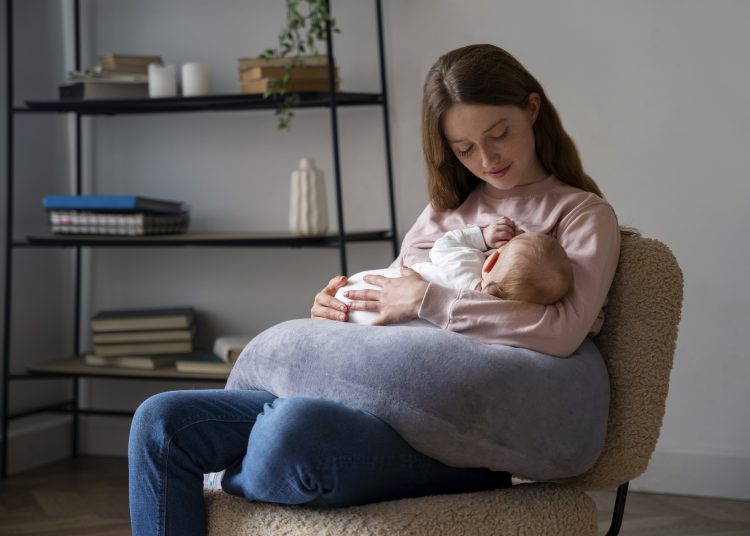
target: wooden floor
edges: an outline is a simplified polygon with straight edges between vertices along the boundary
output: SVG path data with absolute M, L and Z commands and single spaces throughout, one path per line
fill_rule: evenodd
M 3 536 L 32 535 L 86 536 L 90 535 L 117 536 L 130 534 L 128 514 L 127 479 L 127 462 L 122 458 L 112 458 L 83 456 L 75 460 L 68 460 L 14 476 L 0 482 L 0 532 Z M 638 493 L 630 492 L 628 496 L 624 521 L 620 534 L 628 536 L 750 536 L 750 502 Z M 599 534 L 605 534 L 609 526 L 615 492 L 597 492 L 592 494 L 600 510 Z

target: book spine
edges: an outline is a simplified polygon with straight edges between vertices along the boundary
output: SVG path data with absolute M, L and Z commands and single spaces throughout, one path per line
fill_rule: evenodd
M 287 67 L 254 67 L 240 71 L 240 81 L 252 81 L 267 78 L 279 79 L 287 74 Z M 310 79 L 321 80 L 327 80 L 328 76 L 328 67 L 294 67 L 288 73 L 291 80 L 305 80 Z M 338 67 L 334 73 L 338 79 Z
M 328 57 L 325 55 L 316 55 L 314 56 L 302 56 L 298 58 L 288 58 L 290 57 L 265 59 L 259 58 L 239 58 L 238 63 L 240 70 L 255 67 L 283 67 L 293 62 L 297 65 L 308 66 L 324 67 L 328 65 Z
M 153 234 L 173 234 L 185 232 L 189 225 L 189 217 L 187 213 L 179 214 L 119 213 L 49 210 L 49 219 L 52 232 L 58 234 L 85 234 L 131 236 L 139 236 Z
M 328 79 L 302 79 L 300 80 L 291 80 L 287 89 L 291 92 L 325 92 L 329 91 Z M 241 92 L 244 94 L 250 94 L 263 93 L 272 89 L 275 79 L 266 78 L 258 80 L 241 83 Z M 337 79 L 336 84 L 336 90 L 339 91 L 339 82 Z
M 116 195 L 112 196 L 102 195 L 47 195 L 42 200 L 44 208 L 50 210 L 78 210 L 104 212 L 149 212 L 173 214 L 179 214 L 187 211 L 187 206 L 182 202 L 164 200 L 131 195 Z

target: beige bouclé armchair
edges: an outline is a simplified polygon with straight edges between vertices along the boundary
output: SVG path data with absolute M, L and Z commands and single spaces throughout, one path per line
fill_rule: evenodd
M 657 441 L 663 417 L 682 304 L 682 273 L 671 251 L 661 242 L 624 231 L 618 269 L 610 292 L 603 329 L 595 340 L 607 363 L 611 386 L 610 412 L 605 446 L 596 464 L 583 475 L 559 482 L 527 483 L 495 491 L 413 498 L 339 509 L 328 509 L 255 503 L 215 490 L 205 490 L 209 536 L 332 535 L 341 536 L 360 535 L 468 535 L 527 535 L 584 536 L 597 534 L 597 513 L 595 503 L 584 491 L 619 488 L 618 505 L 623 508 L 628 482 L 644 472 Z M 609 534 L 617 534 L 620 521 L 615 519 Z

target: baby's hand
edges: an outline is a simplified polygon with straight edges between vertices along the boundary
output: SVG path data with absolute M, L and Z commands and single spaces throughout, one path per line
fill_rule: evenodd
M 495 249 L 501 247 L 513 238 L 516 232 L 515 223 L 510 219 L 506 217 L 501 217 L 496 221 L 482 229 L 483 238 L 488 249 Z

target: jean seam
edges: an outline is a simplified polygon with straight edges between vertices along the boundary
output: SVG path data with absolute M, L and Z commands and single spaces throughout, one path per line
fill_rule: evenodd
M 159 535 L 166 536 L 166 501 L 168 485 L 168 474 L 167 469 L 170 446 L 173 438 L 180 432 L 194 425 L 212 421 L 219 422 L 233 422 L 237 423 L 248 422 L 255 422 L 257 417 L 249 419 L 206 418 L 188 423 L 179 428 L 169 435 L 160 457 L 162 459 L 161 466 L 161 474 L 159 490 L 159 494 L 161 498 L 159 509 Z

